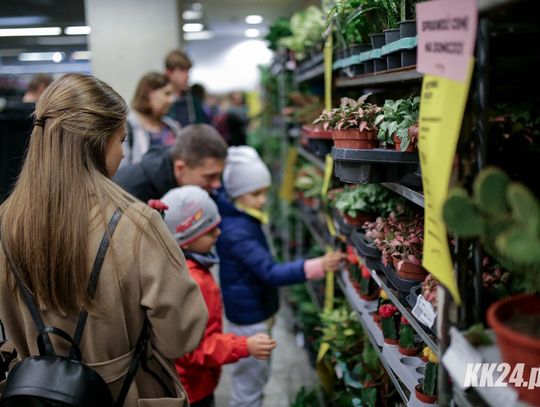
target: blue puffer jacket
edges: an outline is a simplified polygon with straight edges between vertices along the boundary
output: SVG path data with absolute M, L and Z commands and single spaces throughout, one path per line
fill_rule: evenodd
M 217 200 L 222 220 L 220 228 L 222 232 L 217 243 L 217 249 L 220 260 L 220 281 L 226 316 L 228 320 L 239 325 L 249 325 L 264 321 L 276 313 L 279 306 L 277 286 L 293 284 L 305 281 L 304 266 L 304 259 L 291 262 L 278 264 L 274 261 L 259 221 L 247 214 L 238 210 L 227 198 L 222 190 Z

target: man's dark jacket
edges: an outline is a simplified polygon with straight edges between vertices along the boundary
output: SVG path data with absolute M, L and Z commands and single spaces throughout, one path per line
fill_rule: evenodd
M 159 147 L 152 147 L 142 158 L 140 162 L 128 165 L 119 169 L 113 179 L 118 184 L 128 192 L 147 204 L 149 199 L 159 199 L 169 191 L 177 186 L 173 171 L 173 164 L 169 148 Z

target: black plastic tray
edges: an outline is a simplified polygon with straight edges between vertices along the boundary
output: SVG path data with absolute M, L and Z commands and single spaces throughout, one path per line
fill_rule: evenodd
M 377 259 L 381 259 L 381 252 L 377 248 L 370 245 L 367 240 L 365 236 L 365 232 L 361 229 L 356 229 L 351 232 L 351 239 L 358 251 L 362 256 L 369 257 Z
M 333 218 L 337 221 L 339 228 L 340 232 L 344 235 L 346 236 L 350 236 L 354 229 L 353 227 L 345 222 L 342 215 L 334 208 L 333 207 L 332 212 Z
M 307 149 L 309 151 L 319 158 L 325 159 L 326 155 L 330 154 L 332 147 L 333 143 L 333 139 L 324 139 L 308 138 Z
M 386 266 L 383 266 L 383 271 L 389 282 L 391 283 L 393 287 L 399 291 L 409 294 L 412 287 L 416 286 L 419 282 L 402 279 L 398 276 L 395 270 L 391 265 L 387 264 Z
M 335 174 L 341 181 L 355 183 L 370 183 L 393 182 L 417 187 L 421 187 L 422 183 L 421 176 L 418 175 L 419 159 L 417 152 L 411 153 L 382 149 L 343 149 L 334 147 L 331 152 L 335 162 Z

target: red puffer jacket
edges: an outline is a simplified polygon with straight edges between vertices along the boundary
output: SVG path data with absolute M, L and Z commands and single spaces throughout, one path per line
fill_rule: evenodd
M 207 306 L 209 318 L 203 338 L 198 348 L 192 352 L 175 361 L 177 373 L 188 395 L 190 403 L 194 403 L 212 394 L 218 384 L 222 365 L 236 362 L 241 358 L 249 356 L 247 346 L 246 337 L 232 334 L 224 334 L 222 328 L 222 306 L 220 290 L 209 270 L 204 268 L 197 262 L 187 258 L 187 264 L 191 275 L 200 288 Z

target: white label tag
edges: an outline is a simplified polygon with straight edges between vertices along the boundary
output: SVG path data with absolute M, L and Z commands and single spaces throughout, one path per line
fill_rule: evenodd
M 430 302 L 426 301 L 420 293 L 417 298 L 416 304 L 412 311 L 413 316 L 414 316 L 423 324 L 431 328 L 433 326 L 436 316 L 435 310 L 434 309 Z
M 454 381 L 460 388 L 464 389 L 465 385 L 467 368 L 467 364 L 482 363 L 482 356 L 472 347 L 458 330 L 454 327 L 450 328 L 451 344 L 443 356 L 442 361 L 447 370 Z
M 343 373 L 340 367 L 336 364 L 334 367 L 334 368 L 336 375 L 337 379 L 341 380 L 343 377 Z

